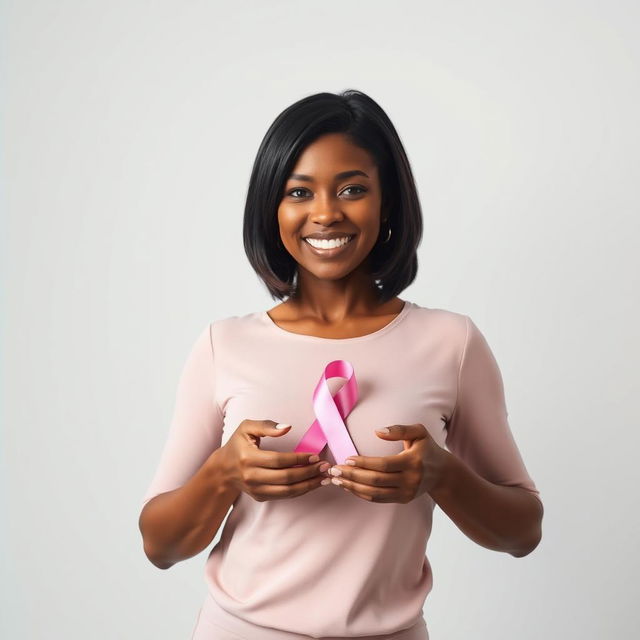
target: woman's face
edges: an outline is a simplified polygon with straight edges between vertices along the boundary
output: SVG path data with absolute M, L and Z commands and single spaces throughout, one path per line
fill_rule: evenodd
M 299 276 L 305 277 L 305 271 L 318 278 L 333 280 L 343 278 L 363 263 L 378 239 L 381 221 L 381 191 L 377 169 L 369 153 L 351 142 L 344 134 L 330 133 L 318 138 L 302 152 L 286 184 L 278 210 L 279 231 L 283 244 L 299 265 Z M 310 236 L 328 236 L 341 242 L 350 237 L 346 245 L 333 248 L 313 247 L 304 239 Z M 350 174 L 341 176 L 344 171 Z

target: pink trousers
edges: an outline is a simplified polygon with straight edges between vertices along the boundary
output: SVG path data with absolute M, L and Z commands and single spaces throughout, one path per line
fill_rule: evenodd
M 317 639 L 312 636 L 284 631 L 258 625 L 245 621 L 232 615 L 220 607 L 211 596 L 207 595 L 204 603 L 200 610 L 192 633 L 191 640 L 352 640 L 352 638 L 325 636 Z M 425 620 L 421 617 L 414 625 L 409 628 L 388 634 L 365 636 L 356 636 L 360 640 L 430 640 Z

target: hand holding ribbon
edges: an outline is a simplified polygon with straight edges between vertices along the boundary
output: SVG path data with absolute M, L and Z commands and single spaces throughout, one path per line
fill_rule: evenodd
M 327 444 L 331 450 L 337 463 L 329 469 L 334 484 L 339 484 L 357 496 L 373 502 L 392 502 L 407 503 L 425 492 L 431 491 L 443 481 L 449 452 L 439 446 L 422 424 L 404 425 L 391 425 L 386 431 L 376 430 L 378 437 L 390 440 L 404 440 L 404 451 L 399 454 L 381 457 L 359 456 L 344 422 L 358 400 L 358 388 L 352 364 L 345 360 L 334 360 L 327 364 L 313 393 L 313 407 L 316 418 L 299 441 L 294 452 L 320 453 Z M 347 381 L 334 396 L 329 389 L 327 380 L 333 377 L 343 377 Z
M 426 492 L 430 492 L 444 481 L 447 455 L 452 455 L 437 444 L 422 423 L 411 425 L 394 425 L 387 427 L 388 433 L 376 429 L 377 436 L 389 440 L 404 440 L 404 450 L 398 454 L 380 457 L 352 455 L 347 458 L 344 465 L 335 465 L 329 469 L 334 484 L 339 484 L 346 490 L 363 499 L 373 502 L 392 502 L 405 504 Z

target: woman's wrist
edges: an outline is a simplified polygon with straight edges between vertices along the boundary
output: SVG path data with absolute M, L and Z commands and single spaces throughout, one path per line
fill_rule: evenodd
M 240 492 L 233 481 L 233 472 L 226 460 L 224 445 L 214 451 L 209 457 L 205 464 L 207 469 L 207 476 L 209 485 L 212 491 L 218 495 L 223 496 L 234 502 Z
M 428 451 L 424 466 L 424 476 L 423 483 L 424 489 L 437 503 L 437 495 L 445 491 L 448 485 L 451 481 L 452 471 L 452 466 L 455 462 L 453 454 L 444 448 L 434 444 Z

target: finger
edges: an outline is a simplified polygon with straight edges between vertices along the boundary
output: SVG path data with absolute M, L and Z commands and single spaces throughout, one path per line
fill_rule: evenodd
M 245 433 L 255 436 L 262 437 L 277 436 L 282 433 L 286 433 L 290 431 L 292 425 L 288 423 L 280 423 L 270 420 L 247 420 L 243 426 Z
M 266 484 L 260 487 L 258 493 L 270 500 L 277 500 L 290 498 L 299 496 L 321 486 L 322 474 L 300 482 L 288 485 L 276 485 Z
M 318 455 L 308 452 L 282 452 L 266 450 L 259 450 L 255 452 L 255 458 L 252 454 L 251 463 L 257 466 L 269 468 L 281 468 L 312 464 L 318 461 Z M 316 459 L 309 460 L 315 455 Z
M 394 502 L 398 491 L 396 487 L 372 487 L 368 485 L 359 483 L 345 478 L 340 477 L 332 479 L 332 483 L 335 480 L 341 481 L 341 486 L 359 497 L 372 502 Z
M 406 469 L 410 461 L 410 457 L 405 450 L 397 454 L 380 457 L 355 455 L 349 456 L 345 461 L 350 459 L 354 461 L 356 465 L 347 465 L 347 468 L 361 468 L 384 472 L 394 472 Z
M 246 482 L 253 485 L 293 485 L 311 479 L 319 478 L 321 480 L 327 476 L 327 471 L 320 471 L 320 467 L 329 465 L 325 460 L 309 465 L 276 469 L 260 467 L 253 467 L 246 472 Z
M 291 429 L 291 425 L 283 423 L 279 423 L 269 420 L 244 420 L 238 428 L 239 433 L 245 441 L 255 448 L 260 448 L 261 439 L 265 437 L 280 437 L 282 434 L 289 433 Z
M 425 426 L 418 423 L 406 425 L 389 425 L 389 426 L 376 429 L 376 434 L 384 439 L 393 440 L 406 440 L 411 441 L 417 439 L 421 439 L 427 437 L 427 431 Z
M 340 470 L 341 474 L 337 477 L 348 479 L 358 483 L 375 487 L 397 487 L 401 486 L 402 478 L 402 471 L 390 472 L 381 472 L 368 469 L 362 469 L 346 465 L 334 465 L 330 471 L 330 475 L 335 476 L 334 470 Z

